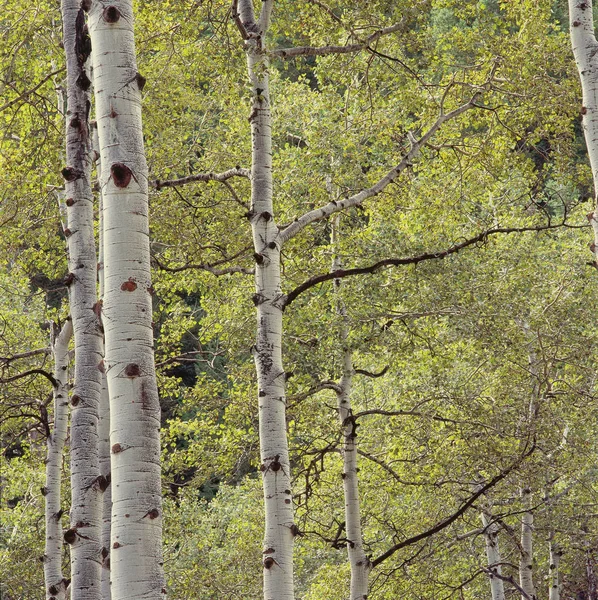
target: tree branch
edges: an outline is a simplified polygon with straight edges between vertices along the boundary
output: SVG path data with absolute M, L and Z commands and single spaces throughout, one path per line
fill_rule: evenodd
M 171 267 L 164 264 L 154 255 L 151 256 L 153 262 L 161 269 L 165 271 L 175 273 L 184 271 L 190 269 L 204 270 L 218 276 L 235 273 L 241 273 L 250 275 L 254 274 L 254 268 L 246 268 L 237 266 L 221 268 L 217 268 L 218 266 L 231 261 L 243 255 L 244 253 L 249 251 L 252 247 L 251 246 L 243 249 L 234 255 L 220 260 L 210 264 L 198 264 L 188 263 L 185 265 L 178 267 Z
M 47 378 L 51 382 L 53 387 L 56 388 L 58 384 L 55 378 L 51 374 L 46 371 L 42 369 L 32 369 L 7 378 L 0 379 L 0 383 L 3 384 L 18 380 L 32 375 L 39 374 Z
M 270 52 L 271 55 L 286 59 L 301 56 L 319 56 L 333 54 L 341 54 L 358 52 L 367 48 L 373 43 L 383 36 L 396 32 L 404 26 L 402 21 L 391 26 L 380 29 L 370 35 L 363 41 L 358 43 L 345 45 L 332 45 L 319 47 L 307 46 L 278 49 Z
M 160 180 L 150 181 L 148 185 L 160 191 L 163 188 L 180 186 L 197 181 L 206 182 L 211 181 L 226 182 L 229 178 L 238 177 L 250 178 L 250 171 L 238 166 L 221 173 L 210 172 L 198 174 L 172 180 Z
M 343 210 L 360 205 L 367 199 L 380 193 L 390 184 L 395 181 L 404 170 L 412 165 L 412 161 L 420 152 L 422 147 L 428 142 L 444 123 L 453 119 L 473 107 L 477 98 L 481 92 L 476 92 L 468 102 L 447 113 L 442 113 L 431 127 L 419 139 L 411 138 L 411 149 L 403 157 L 397 166 L 393 167 L 388 173 L 372 186 L 352 196 L 339 201 L 332 201 L 321 207 L 304 214 L 280 232 L 280 243 L 283 244 L 292 238 L 309 224 Z
M 387 372 L 389 368 L 387 364 L 379 373 L 375 373 L 362 369 L 355 368 L 354 371 L 356 374 L 360 374 L 371 378 L 378 378 L 384 376 Z
M 65 69 L 64 67 L 55 71 L 54 71 L 45 77 L 36 85 L 32 88 L 23 92 L 16 98 L 6 103 L 0 107 L 0 112 L 6 110 L 21 100 L 23 100 L 33 93 L 38 89 L 45 83 L 54 76 L 63 72 Z
M 514 470 L 521 465 L 522 462 L 534 452 L 535 448 L 535 442 L 529 450 L 525 451 L 514 463 L 483 486 L 476 492 L 465 502 L 461 506 L 455 513 L 441 521 L 431 528 L 419 534 L 406 539 L 394 545 L 378 557 L 371 562 L 373 568 L 390 557 L 397 551 L 402 548 L 420 541 L 437 533 L 447 527 L 455 521 L 469 509 L 478 498 L 508 476 Z
M 486 573 L 490 578 L 495 577 L 510 584 L 514 586 L 524 599 L 529 600 L 533 600 L 514 579 L 513 576 L 505 576 L 498 572 L 497 570 L 483 567 L 482 571 Z M 496 567 L 505 563 L 499 563 L 490 566 Z
M 52 352 L 50 347 L 40 348 L 41 349 L 32 350 L 7 357 L 0 357 L 0 363 L 4 365 L 8 365 L 12 362 L 20 359 L 27 358 L 41 354 L 48 355 Z
M 285 308 L 291 304 L 301 293 L 321 283 L 331 280 L 357 275 L 374 273 L 378 270 L 385 267 L 417 264 L 424 261 L 442 259 L 450 255 L 455 254 L 466 248 L 485 241 L 492 235 L 516 233 L 535 232 L 559 228 L 564 226 L 578 228 L 585 228 L 589 225 L 573 226 L 562 223 L 528 227 L 494 228 L 482 232 L 476 236 L 454 245 L 443 251 L 431 252 L 404 258 L 390 258 L 379 261 L 369 266 L 334 271 L 320 274 L 310 278 L 298 286 L 287 295 L 284 304 Z

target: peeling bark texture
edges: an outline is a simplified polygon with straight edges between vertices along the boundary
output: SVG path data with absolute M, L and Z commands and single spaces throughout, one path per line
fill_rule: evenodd
M 110 434 L 112 505 L 110 553 L 111 595 L 113 600 L 157 600 L 165 597 L 162 557 L 162 519 L 160 473 L 160 409 L 154 368 L 151 296 L 146 291 L 151 287 L 149 243 L 147 167 L 143 147 L 140 86 L 135 56 L 132 1 L 126 0 L 118 2 L 94 2 L 89 13 L 101 171 L 100 185 L 103 203 L 104 292 L 102 314 L 105 337 L 105 364 L 110 402 Z M 122 289 L 123 282 L 136 281 L 136 289 L 129 291 Z M 131 364 L 137 367 L 133 374 Z
M 249 214 L 254 243 L 256 295 L 261 300 L 257 305 L 257 336 L 254 351 L 258 388 L 260 449 L 261 454 L 265 509 L 265 526 L 263 571 L 265 600 L 290 600 L 294 597 L 293 586 L 293 561 L 294 521 L 291 488 L 290 465 L 286 432 L 286 418 L 285 375 L 282 362 L 282 325 L 283 295 L 281 290 L 280 247 L 279 230 L 273 217 L 272 178 L 271 122 L 268 60 L 265 43 L 273 2 L 269 0 L 263 2 L 260 16 L 256 20 L 252 0 L 239 0 L 233 7 L 234 16 L 245 42 L 249 80 L 251 84 L 252 104 L 249 120 L 252 134 L 251 209 Z
M 101 359 L 101 334 L 98 318 L 93 309 L 96 299 L 96 260 L 93 213 L 93 195 L 91 185 L 91 143 L 88 119 L 90 104 L 87 81 L 86 64 L 90 50 L 84 12 L 78 0 L 62 0 L 63 30 L 67 69 L 66 158 L 70 173 L 77 173 L 76 177 L 65 177 L 67 215 L 69 271 L 73 276 L 69 291 L 69 297 L 75 344 L 75 362 L 73 398 L 71 422 L 71 531 L 76 532 L 71 544 L 71 596 L 73 600 L 100 600 L 100 550 L 101 492 L 96 484 L 99 473 L 98 450 L 98 418 L 101 378 L 96 366 Z
M 68 366 L 69 362 L 68 347 L 72 334 L 72 322 L 68 319 L 59 332 L 57 325 L 53 324 L 51 347 L 54 360 L 54 377 L 57 383 L 53 393 L 54 407 L 54 425 L 47 441 L 46 480 L 45 478 L 45 518 L 46 532 L 44 560 L 45 599 L 66 600 L 66 581 L 62 572 L 62 555 L 63 541 L 61 519 L 61 471 L 63 452 L 67 436 L 68 408 Z
M 351 572 L 350 591 L 349 600 L 367 600 L 371 564 L 364 551 L 361 524 L 361 516 L 358 483 L 358 469 L 356 424 L 351 405 L 352 382 L 355 371 L 353 366 L 351 349 L 349 345 L 349 321 L 346 306 L 340 295 L 341 279 L 335 279 L 334 285 L 337 296 L 337 311 L 341 322 L 339 330 L 342 350 L 342 373 L 337 394 L 337 408 L 343 436 L 342 454 L 343 462 L 343 483 L 347 548 Z M 335 252 L 332 268 L 334 272 L 343 268 L 338 249 L 338 240 L 340 220 L 338 214 L 334 220 L 332 241 Z
M 526 509 L 522 516 L 521 531 L 521 556 L 519 568 L 519 573 L 520 585 L 523 591 L 526 595 L 522 595 L 522 600 L 535 600 L 536 596 L 533 580 L 533 514 L 530 509 L 532 500 L 532 495 L 530 490 L 526 488 L 521 491 L 522 500 Z
M 549 543 L 549 600 L 560 600 L 560 592 L 561 586 L 560 582 L 559 569 L 560 560 L 562 553 L 558 544 L 553 540 L 554 534 L 551 532 Z
M 593 176 L 595 199 L 598 191 L 598 43 L 596 39 L 593 18 L 592 0 L 569 0 L 570 32 L 573 52 L 580 76 L 582 92 L 582 104 L 580 108 L 585 139 Z M 598 211 L 595 202 L 594 211 L 588 215 L 594 234 L 594 242 L 592 246 L 595 260 L 598 264 Z
M 112 490 L 111 486 L 110 457 L 110 424 L 109 395 L 106 374 L 102 372 L 101 383 L 99 418 L 99 459 L 100 475 L 105 483 L 105 488 L 102 503 L 102 520 L 101 543 L 102 549 L 101 594 L 102 600 L 111 600 L 109 547 L 110 546 L 112 501 L 111 496 Z M 101 311 L 103 303 L 104 287 L 103 200 L 100 185 L 99 202 L 99 232 L 97 270 L 99 293 L 99 300 L 96 306 L 96 314 L 101 317 Z M 98 181 L 101 182 L 101 165 L 99 147 L 99 139 L 97 131 L 97 123 L 93 122 L 92 127 L 92 143 Z M 102 351 L 104 355 L 104 344 L 102 340 Z
M 484 530 L 484 534 L 490 582 L 492 600 L 505 600 L 504 583 L 502 577 L 501 557 L 498 540 L 499 527 L 498 523 L 492 521 L 492 515 L 489 509 L 485 508 L 481 513 L 481 518 Z

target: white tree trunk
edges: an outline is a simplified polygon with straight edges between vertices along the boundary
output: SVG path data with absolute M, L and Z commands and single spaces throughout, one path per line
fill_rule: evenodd
M 158 600 L 165 596 L 162 560 L 162 512 L 160 474 L 160 410 L 154 366 L 149 241 L 147 168 L 143 145 L 141 113 L 141 93 L 145 80 L 137 71 L 133 30 L 133 13 L 131 0 L 109 3 L 94 2 L 89 14 L 93 54 L 94 83 L 101 166 L 101 186 L 103 201 L 104 293 L 102 316 L 105 333 L 105 362 L 110 400 L 110 435 L 112 506 L 110 561 L 112 599 L 117 600 Z
M 61 469 L 68 424 L 68 372 L 69 356 L 68 347 L 72 334 L 72 323 L 68 319 L 61 330 L 57 331 L 53 323 L 51 344 L 54 361 L 54 377 L 57 383 L 53 393 L 54 405 L 54 420 L 52 431 L 47 440 L 46 481 L 44 489 L 45 501 L 45 523 L 46 527 L 45 550 L 43 558 L 46 599 L 65 600 L 67 583 L 62 572 L 62 552 L 63 544 L 61 520 L 62 513 L 61 504 Z
M 102 600 L 111 600 L 110 575 L 110 549 L 112 494 L 110 464 L 110 426 L 109 395 L 106 375 L 104 371 L 101 382 L 99 417 L 99 458 L 100 476 L 104 478 L 105 488 L 102 505 L 102 526 L 101 539 L 102 551 L 101 594 Z M 98 269 L 99 299 L 97 306 L 97 311 L 100 315 L 103 302 L 104 288 L 103 200 L 100 183 L 99 202 L 99 218 Z M 101 182 L 101 164 L 99 150 L 99 139 L 97 131 L 97 125 L 95 121 L 92 125 L 92 144 L 95 157 L 96 170 L 98 182 Z M 101 349 L 104 353 L 104 343 Z
M 348 344 L 349 330 L 348 315 L 345 303 L 340 297 L 341 279 L 335 279 L 334 286 L 337 295 L 337 311 L 341 321 L 339 330 L 342 349 L 342 373 L 337 394 L 337 408 L 343 435 L 342 455 L 343 459 L 343 481 L 345 512 L 345 526 L 347 541 L 347 548 L 351 572 L 350 591 L 349 600 L 367 600 L 371 564 L 364 551 L 361 524 L 361 515 L 358 484 L 358 468 L 356 423 L 352 416 L 351 395 L 354 371 L 351 349 Z M 343 265 L 338 251 L 339 219 L 337 214 L 333 224 L 333 243 L 335 254 L 332 266 L 333 272 L 342 269 Z
M 293 596 L 293 543 L 297 530 L 294 523 L 291 488 L 290 465 L 286 432 L 286 419 L 285 374 L 282 361 L 282 314 L 284 297 L 281 288 L 280 251 L 279 230 L 275 222 L 272 198 L 272 167 L 270 97 L 268 74 L 268 61 L 265 44 L 272 2 L 263 2 L 260 18 L 255 19 L 252 0 L 239 0 L 237 21 L 244 33 L 249 77 L 252 91 L 252 105 L 250 118 L 252 137 L 252 188 L 251 209 L 248 215 L 252 228 L 256 266 L 254 303 L 257 309 L 257 337 L 254 349 L 258 388 L 260 448 L 265 507 L 265 530 L 263 560 L 264 600 L 291 600 Z
M 533 580 L 533 514 L 530 509 L 531 507 L 532 495 L 530 490 L 526 488 L 521 491 L 523 502 L 526 509 L 522 516 L 521 533 L 521 556 L 519 570 L 520 586 L 527 596 L 527 599 L 522 593 L 522 600 L 534 599 L 536 598 Z
M 581 111 L 584 134 L 593 176 L 595 198 L 598 189 L 598 44 L 595 35 L 593 16 L 592 0 L 569 0 L 570 28 L 570 33 L 575 60 L 580 74 L 582 93 L 582 106 Z M 594 231 L 594 242 L 591 247 L 596 259 L 598 251 L 598 214 L 595 204 L 593 213 L 587 214 Z
M 66 184 L 67 227 L 64 232 L 67 239 L 69 259 L 69 273 L 67 280 L 75 344 L 75 380 L 71 403 L 72 408 L 71 425 L 71 525 L 64 538 L 71 546 L 71 593 L 73 600 L 100 600 L 100 533 L 102 484 L 99 478 L 98 447 L 98 420 L 101 374 L 101 327 L 94 308 L 96 301 L 96 260 L 93 213 L 93 195 L 91 185 L 91 143 L 88 119 L 90 107 L 89 84 L 85 66 L 89 52 L 89 40 L 85 26 L 85 14 L 79 0 L 63 0 L 62 7 L 64 42 L 67 68 L 66 157 L 67 165 L 63 172 Z
M 560 583 L 559 570 L 560 558 L 562 553 L 558 544 L 553 541 L 553 534 L 551 534 L 551 538 L 549 542 L 549 600 L 560 600 Z
M 504 582 L 501 578 L 502 572 L 501 557 L 498 540 L 499 525 L 492 521 L 492 515 L 488 512 L 482 510 L 481 518 L 484 529 L 484 534 L 488 567 L 491 572 L 489 574 L 491 589 L 492 600 L 505 600 Z

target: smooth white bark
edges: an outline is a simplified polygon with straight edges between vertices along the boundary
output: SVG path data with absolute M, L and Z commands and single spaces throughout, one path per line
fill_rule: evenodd
M 89 54 L 89 42 L 85 27 L 85 14 L 78 0 L 62 0 L 64 46 L 67 66 L 66 155 L 67 165 L 63 172 L 66 190 L 67 224 L 66 233 L 69 258 L 69 274 L 67 280 L 75 346 L 75 378 L 71 404 L 71 497 L 70 528 L 64 536 L 71 548 L 71 595 L 74 600 L 100 600 L 100 528 L 102 487 L 99 481 L 98 444 L 98 415 L 100 394 L 101 328 L 94 307 L 96 300 L 96 261 L 93 212 L 93 195 L 91 185 L 91 144 L 88 118 L 90 109 L 89 82 L 85 67 L 86 59 Z
M 498 524 L 492 521 L 492 514 L 486 510 L 481 511 L 481 518 L 484 530 L 483 534 L 485 539 L 486 552 L 488 564 L 492 600 L 505 600 L 504 583 L 502 577 L 501 555 L 500 553 L 498 533 L 500 528 Z
M 148 214 L 148 183 L 141 125 L 141 91 L 145 81 L 137 70 L 134 45 L 132 4 L 129 0 L 109 3 L 94 2 L 89 14 L 93 54 L 94 83 L 101 166 L 101 189 L 103 200 L 104 293 L 102 316 L 105 333 L 105 362 L 110 400 L 110 436 L 112 504 L 110 563 L 113 600 L 158 600 L 165 596 L 161 546 L 162 516 L 160 476 L 160 409 L 154 368 Z
M 598 188 L 598 43 L 596 39 L 593 18 L 592 0 L 569 0 L 570 32 L 573 52 L 580 76 L 582 92 L 582 104 L 581 111 L 584 134 L 593 177 L 595 198 Z M 587 215 L 593 228 L 595 240 L 592 249 L 596 258 L 598 250 L 598 215 L 595 205 L 593 213 Z
M 534 518 L 531 509 L 532 495 L 530 490 L 526 488 L 521 491 L 521 494 L 525 509 L 522 517 L 521 528 L 521 555 L 519 567 L 519 572 L 520 586 L 527 596 L 527 599 L 522 593 L 522 600 L 534 599 L 536 598 L 533 580 L 533 533 L 534 529 L 533 524 Z
M 346 305 L 340 296 L 341 280 L 336 278 L 334 286 L 337 297 L 337 310 L 340 320 L 339 331 L 341 346 L 342 373 L 337 392 L 337 409 L 343 437 L 342 453 L 343 463 L 343 483 L 345 514 L 345 526 L 347 541 L 347 549 L 351 572 L 349 600 L 367 600 L 371 564 L 364 551 L 362 531 L 358 479 L 358 465 L 356 423 L 352 416 L 351 394 L 354 371 L 351 349 L 349 345 L 349 321 Z M 340 220 L 337 215 L 334 221 L 332 242 L 335 252 L 332 266 L 333 272 L 342 269 L 343 265 L 338 248 L 338 240 Z
M 280 249 L 279 230 L 275 222 L 272 195 L 272 144 L 268 63 L 265 42 L 272 6 L 272 0 L 264 1 L 259 19 L 255 17 L 252 0 L 239 0 L 237 22 L 244 35 L 248 72 L 252 93 L 252 103 L 250 117 L 252 140 L 252 188 L 251 209 L 248 216 L 252 227 L 256 265 L 255 274 L 256 290 L 254 301 L 257 311 L 257 337 L 254 351 L 258 388 L 260 449 L 265 508 L 265 529 L 263 558 L 264 600 L 291 600 L 293 596 L 293 543 L 297 530 L 294 523 L 291 488 L 290 465 L 286 432 L 286 419 L 285 374 L 282 361 L 282 324 L 283 296 L 281 288 Z
M 553 534 L 551 534 L 551 538 L 549 542 L 549 600 L 560 600 L 560 593 L 561 587 L 559 570 L 560 560 L 562 553 L 558 544 L 553 540 Z
M 111 600 L 110 573 L 110 546 L 112 497 L 110 462 L 110 426 L 109 395 L 106 375 L 104 371 L 101 381 L 99 416 L 99 460 L 100 474 L 105 485 L 105 489 L 102 501 L 102 524 L 101 539 L 102 551 L 101 594 L 102 600 Z M 104 293 L 104 267 L 103 202 L 100 184 L 99 203 L 98 211 L 99 215 L 98 266 L 98 293 L 99 299 L 95 309 L 100 315 Z M 92 143 L 95 160 L 96 171 L 98 182 L 101 182 L 101 165 L 99 149 L 99 139 L 97 131 L 97 122 L 92 124 Z M 104 343 L 102 343 L 102 352 L 104 352 Z
M 54 362 L 54 377 L 57 383 L 53 393 L 54 409 L 54 420 L 52 430 L 47 440 L 46 481 L 44 489 L 45 501 L 45 522 L 46 526 L 45 549 L 43 560 L 46 599 L 65 600 L 67 583 L 62 571 L 62 555 L 63 543 L 61 519 L 62 514 L 61 503 L 61 481 L 63 452 L 67 436 L 68 420 L 68 374 L 69 354 L 68 347 L 72 334 L 72 323 L 68 319 L 59 332 L 53 323 L 51 346 Z

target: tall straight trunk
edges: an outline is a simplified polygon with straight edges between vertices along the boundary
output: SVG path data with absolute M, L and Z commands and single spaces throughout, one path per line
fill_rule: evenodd
M 270 98 L 267 56 L 265 42 L 273 2 L 269 0 L 263 3 L 260 18 L 255 18 L 252 0 L 239 0 L 237 21 L 245 38 L 248 73 L 252 91 L 252 104 L 250 116 L 252 139 L 252 180 L 251 209 L 248 215 L 252 229 L 256 266 L 254 303 L 257 311 L 257 333 L 254 351 L 258 388 L 260 448 L 265 508 L 265 531 L 263 557 L 264 600 L 289 600 L 293 598 L 293 541 L 297 531 L 294 521 L 291 488 L 290 465 L 286 429 L 285 374 L 282 361 L 282 315 L 284 298 L 281 287 L 280 250 L 279 229 L 275 223 L 272 193 L 272 152 Z
M 64 538 L 71 546 L 71 596 L 73 600 L 100 600 L 100 534 L 102 483 L 99 478 L 98 445 L 98 420 L 101 374 L 101 327 L 95 310 L 96 296 L 96 262 L 92 187 L 91 182 L 91 144 L 88 120 L 90 108 L 89 83 L 85 65 L 90 51 L 84 11 L 79 0 L 62 0 L 64 45 L 67 69 L 66 150 L 67 167 L 62 172 L 66 182 L 67 227 L 64 232 L 67 239 L 69 259 L 69 273 L 67 281 L 75 345 L 74 389 L 71 399 L 71 498 L 70 528 Z
M 580 76 L 582 92 L 582 106 L 581 110 L 583 129 L 593 177 L 595 198 L 598 191 L 598 43 L 596 39 L 593 18 L 592 0 L 569 0 L 570 32 L 573 52 Z M 594 231 L 594 243 L 590 246 L 598 263 L 598 214 L 595 203 L 593 212 L 587 214 Z
M 60 331 L 53 323 L 51 345 L 54 362 L 54 377 L 57 384 L 53 391 L 54 414 L 54 423 L 47 441 L 46 476 L 44 489 L 45 501 L 45 521 L 46 529 L 45 550 L 43 558 L 46 599 L 66 600 L 67 579 L 63 577 L 62 566 L 62 554 L 63 544 L 61 518 L 63 512 L 61 508 L 61 470 L 63 453 L 67 435 L 68 417 L 68 372 L 69 356 L 68 347 L 72 334 L 72 322 L 68 319 Z
M 110 427 L 109 394 L 105 371 L 102 375 L 100 397 L 99 420 L 99 458 L 100 476 L 104 478 L 106 487 L 102 504 L 102 526 L 101 539 L 102 551 L 101 594 L 102 600 L 110 600 L 111 596 L 110 581 L 110 548 L 112 495 L 110 464 Z M 99 185 L 99 211 L 98 272 L 98 307 L 102 307 L 104 291 L 104 264 L 103 203 L 101 187 Z M 97 179 L 101 182 L 101 166 L 99 150 L 99 139 L 97 131 L 97 124 L 94 120 L 92 124 L 92 142 L 95 160 Z
M 340 336 L 342 360 L 342 373 L 337 394 L 337 409 L 343 436 L 342 456 L 343 460 L 343 484 L 345 511 L 345 525 L 347 541 L 347 548 L 351 572 L 350 591 L 349 600 L 367 600 L 371 564 L 364 551 L 361 524 L 361 514 L 359 497 L 356 423 L 353 414 L 351 403 L 351 395 L 354 372 L 351 349 L 348 344 L 349 332 L 348 314 L 345 303 L 340 296 L 341 280 L 337 278 L 334 282 L 334 288 L 337 295 L 337 311 L 341 321 L 339 330 Z M 333 244 L 335 254 L 332 266 L 333 272 L 342 269 L 343 265 L 338 249 L 338 243 L 340 216 L 336 215 L 333 224 Z
M 519 567 L 519 572 L 520 586 L 527 596 L 522 595 L 522 600 L 534 599 L 536 598 L 533 580 L 533 513 L 531 510 L 531 505 L 532 497 L 531 490 L 525 488 L 521 492 L 525 512 L 523 513 L 521 527 L 521 555 Z
M 501 557 L 498 539 L 499 525 L 492 521 L 492 515 L 487 509 L 481 511 L 481 518 L 484 529 L 484 534 L 489 573 L 492 600 L 505 600 L 505 595 L 503 579 L 501 578 L 502 574 Z
M 551 533 L 549 543 L 549 600 L 560 600 L 560 575 L 559 570 L 560 560 L 562 553 L 558 544 L 554 540 L 554 533 Z
M 162 559 L 162 510 L 160 476 L 160 410 L 154 366 L 149 242 L 147 169 L 143 144 L 141 112 L 141 93 L 145 80 L 137 71 L 133 29 L 133 12 L 131 0 L 109 3 L 93 2 L 89 15 L 93 55 L 94 84 L 100 152 L 103 207 L 104 287 L 102 317 L 105 333 L 105 363 L 110 401 L 110 432 L 112 507 L 110 561 L 112 599 L 117 600 L 155 600 L 163 598 L 165 593 Z

